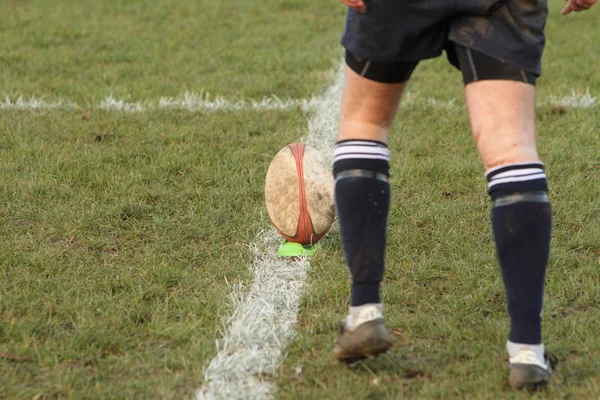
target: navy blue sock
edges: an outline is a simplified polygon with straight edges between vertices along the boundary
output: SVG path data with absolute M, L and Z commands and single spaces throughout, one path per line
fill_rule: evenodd
M 358 306 L 370 303 L 381 303 L 380 292 L 380 283 L 383 278 L 384 270 L 387 221 L 390 203 L 389 166 L 389 151 L 384 144 L 378 142 L 353 140 L 338 142 L 334 151 L 335 199 L 345 257 L 352 280 L 351 293 L 351 306 Z
M 494 237 L 505 289 L 511 326 L 508 339 L 513 343 L 534 344 L 542 344 L 541 317 L 543 303 L 545 280 L 551 236 L 551 207 L 547 194 L 547 183 L 542 163 L 518 163 L 494 169 L 487 173 L 488 188 L 494 202 L 491 214 Z

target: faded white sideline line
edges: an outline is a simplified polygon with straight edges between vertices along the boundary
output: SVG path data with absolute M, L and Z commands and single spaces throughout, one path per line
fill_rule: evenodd
M 20 96 L 15 99 L 11 99 L 8 95 L 4 100 L 0 100 L 0 110 L 27 110 L 50 109 L 73 109 L 78 107 L 72 102 L 60 100 L 48 101 L 34 96 L 27 98 Z
M 97 104 L 79 105 L 69 100 L 46 100 L 40 97 L 33 96 L 27 97 L 20 96 L 16 98 L 7 97 L 0 101 L 0 110 L 26 110 L 59 109 L 67 110 L 87 107 L 95 109 L 110 110 L 129 112 L 141 112 L 154 111 L 162 109 L 196 111 L 231 111 L 250 110 L 254 111 L 273 110 L 288 110 L 298 108 L 308 112 L 318 104 L 319 99 L 281 99 L 274 95 L 260 99 L 238 100 L 228 100 L 221 96 L 213 97 L 206 93 L 196 93 L 186 92 L 178 97 L 161 97 L 157 100 L 138 101 L 132 102 L 116 98 L 111 95 L 103 99 Z
M 598 104 L 597 102 L 598 98 L 590 95 L 589 88 L 585 93 L 581 94 L 577 94 L 574 90 L 569 96 L 556 96 L 552 95 L 547 99 L 545 104 L 570 108 L 588 108 L 593 107 Z M 544 104 L 543 100 L 541 104 Z
M 157 100 L 136 101 L 132 102 L 108 96 L 96 104 L 79 105 L 69 100 L 46 100 L 41 97 L 32 96 L 28 97 L 19 96 L 15 98 L 7 97 L 0 101 L 0 110 L 40 110 L 51 109 L 68 110 L 89 107 L 87 108 L 135 113 L 162 110 L 184 110 L 193 112 L 208 111 L 216 111 L 227 112 L 244 110 L 257 111 L 301 109 L 307 113 L 320 107 L 321 98 L 295 99 L 282 99 L 274 95 L 260 99 L 229 100 L 221 96 L 213 97 L 204 92 L 198 93 L 186 92 L 179 96 L 173 97 L 161 97 Z M 550 105 L 571 108 L 589 108 L 599 106 L 598 97 L 592 96 L 588 90 L 582 93 L 578 93 L 573 90 L 571 94 L 563 96 L 551 95 L 538 99 L 538 104 L 542 106 Z M 404 106 L 418 106 L 438 108 L 451 108 L 463 106 L 462 98 L 452 99 L 439 99 L 421 96 L 417 93 L 408 91 L 405 95 L 402 104 Z
M 252 273 L 252 282 L 245 292 L 242 287 L 234 288 L 231 298 L 232 314 L 227 323 L 223 337 L 216 342 L 217 353 L 205 369 L 203 386 L 197 391 L 196 400 L 221 399 L 267 399 L 274 395 L 277 388 L 271 381 L 275 376 L 287 346 L 296 335 L 295 326 L 309 266 L 308 260 L 290 261 L 276 256 L 280 236 L 271 228 L 265 233 L 260 235 L 252 246 L 254 258 L 249 268 Z M 316 148 L 325 156 L 330 155 L 335 141 L 343 79 L 341 69 L 335 73 L 333 83 L 320 98 L 313 99 L 314 107 L 308 122 L 308 133 L 301 141 Z

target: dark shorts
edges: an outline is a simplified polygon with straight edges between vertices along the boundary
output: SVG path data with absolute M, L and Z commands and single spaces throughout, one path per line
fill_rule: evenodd
M 437 57 L 446 49 L 451 63 L 459 67 L 452 42 L 481 53 L 539 76 L 541 72 L 541 59 L 545 42 L 544 29 L 548 13 L 546 0 L 365 0 L 367 7 L 367 14 L 362 14 L 350 9 L 346 21 L 346 28 L 341 41 L 346 50 L 364 59 L 385 63 L 412 62 Z

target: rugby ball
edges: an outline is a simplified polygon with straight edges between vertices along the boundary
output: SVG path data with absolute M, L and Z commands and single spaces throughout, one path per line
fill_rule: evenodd
M 333 191 L 333 178 L 330 168 L 322 155 L 313 147 L 298 142 L 287 146 L 280 150 L 270 163 L 266 176 L 265 189 L 265 201 L 268 215 L 273 225 L 286 240 L 306 245 L 316 243 L 328 232 L 334 219 L 335 209 Z

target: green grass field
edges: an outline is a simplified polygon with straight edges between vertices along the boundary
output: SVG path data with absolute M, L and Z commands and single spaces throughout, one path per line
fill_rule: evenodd
M 97 108 L 106 97 L 145 104 L 191 92 L 238 101 L 272 97 L 301 100 L 320 95 L 331 82 L 331 71 L 340 65 L 342 52 L 338 44 L 345 9 L 336 1 L 301 0 L 229 1 L 26 1 L 6 0 L 8 12 L 0 15 L 0 289 L 0 399 L 110 399 L 191 398 L 203 382 L 204 369 L 213 356 L 231 310 L 229 298 L 233 286 L 250 284 L 251 245 L 269 225 L 263 202 L 263 182 L 270 159 L 280 148 L 305 136 L 309 115 L 300 106 L 283 110 L 191 111 L 153 107 L 138 113 Z M 559 16 L 562 0 L 551 0 L 543 78 L 539 82 L 539 149 L 548 169 L 554 213 L 554 231 L 544 314 L 545 344 L 560 358 L 559 371 L 547 392 L 538 395 L 512 394 L 507 385 L 504 345 L 508 328 L 501 282 L 494 254 L 483 171 L 473 146 L 462 100 L 462 77 L 441 58 L 420 64 L 409 87 L 408 104 L 400 110 L 391 138 L 393 191 L 384 297 L 388 324 L 394 334 L 395 346 L 388 355 L 348 367 L 336 364 L 330 354 L 339 320 L 347 308 L 348 279 L 336 230 L 327 236 L 311 264 L 295 336 L 276 375 L 260 377 L 277 384 L 276 398 L 340 399 L 421 398 L 425 399 L 600 398 L 600 311 L 600 156 L 598 106 L 583 108 L 556 105 L 556 98 L 578 94 L 600 95 L 595 29 L 600 21 L 600 8 L 579 15 Z M 1 107 L 20 98 L 77 104 L 70 107 L 31 109 Z

